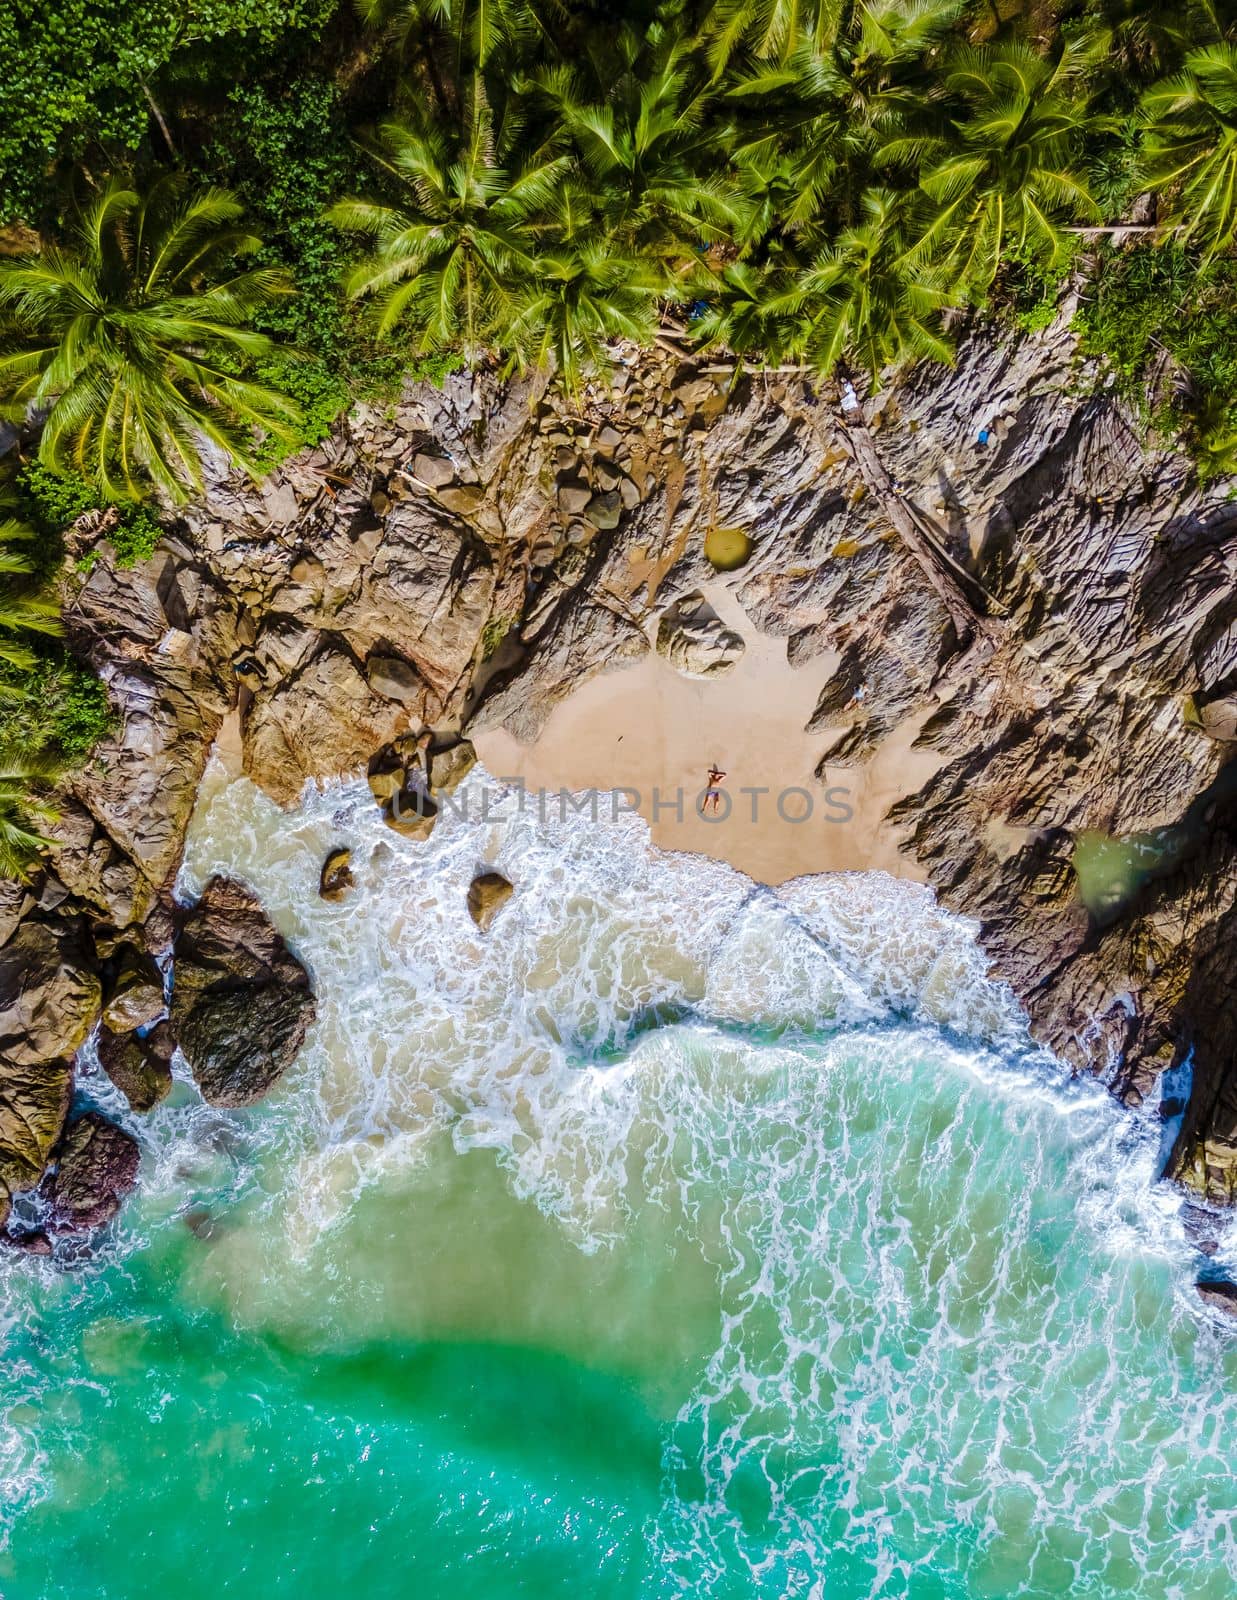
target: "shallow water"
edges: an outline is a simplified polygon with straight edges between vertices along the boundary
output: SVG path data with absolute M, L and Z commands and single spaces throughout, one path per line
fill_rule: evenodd
M 1197 1309 L 1176 1197 L 1153 1186 L 1156 1134 L 1031 1050 L 1009 998 L 985 981 L 966 926 L 940 915 L 926 891 L 876 875 L 802 880 L 774 893 L 713 862 L 650 852 L 642 822 L 442 821 L 428 846 L 382 830 L 362 783 L 336 787 L 288 815 L 213 771 L 191 838 L 186 889 L 225 869 L 251 881 L 315 975 L 320 1019 L 288 1083 L 252 1113 L 211 1113 L 187 1086 L 143 1124 L 144 1182 L 104 1260 L 76 1274 L 10 1261 L 1 1276 L 0 1596 L 120 1600 L 139 1593 L 336 1596 L 344 1583 L 374 1597 L 942 1596 L 1230 1597 L 1237 1582 L 1237 1342 Z M 467 919 L 466 885 L 487 861 L 518 885 L 488 937 Z M 336 907 L 316 898 L 320 859 L 334 843 L 352 844 L 358 888 Z

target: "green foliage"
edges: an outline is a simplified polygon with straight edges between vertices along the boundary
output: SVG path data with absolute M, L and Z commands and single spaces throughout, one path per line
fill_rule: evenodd
M 66 763 L 83 759 L 110 721 L 103 684 L 66 654 L 57 640 L 62 631 L 57 599 L 46 590 L 39 558 L 43 544 L 36 529 L 19 515 L 23 500 L 5 485 L 0 508 L 0 877 L 23 876 L 45 842 L 38 825 L 56 814 L 44 794 Z
M 1161 420 L 1183 429 L 1205 475 L 1231 472 L 1237 464 L 1237 261 L 1226 257 L 1204 270 L 1186 244 L 1176 241 L 1158 247 L 1150 244 L 1106 252 L 1074 322 L 1083 352 L 1106 362 L 1124 393 L 1133 401 L 1147 407 L 1147 372 L 1164 356 L 1177 367 L 1176 380 L 1161 409 Z
M 19 480 L 20 496 L 33 523 L 44 536 L 44 548 L 54 553 L 58 550 L 58 535 L 85 512 L 107 510 L 111 503 L 77 474 L 58 474 L 36 459 L 23 472 Z M 122 503 L 111 507 L 116 515 L 106 534 L 116 552 L 118 566 L 128 568 L 150 557 L 163 534 L 163 528 L 154 512 L 142 504 Z
M 146 92 L 167 66 L 202 58 L 203 48 L 231 39 L 254 51 L 282 42 L 290 30 L 320 31 L 336 8 L 337 0 L 181 0 L 173 6 L 165 0 L 59 0 L 47 7 L 30 0 L 8 0 L 0 9 L 0 220 L 42 210 L 48 166 L 60 156 L 80 157 L 92 143 L 134 152 L 145 138 L 151 112 Z
M 1045 326 L 1079 257 L 1078 227 L 1116 222 L 1151 183 L 1165 219 L 1189 245 L 1181 315 L 1207 330 L 1219 310 L 1209 284 L 1237 238 L 1237 18 L 1205 0 L 1166 9 L 1144 0 L 1073 0 L 1065 7 L 986 6 L 968 0 L 633 0 L 611 7 L 556 0 L 196 0 L 174 9 L 141 0 L 67 0 L 0 90 L 25 108 L 8 133 L 28 154 L 30 118 L 57 122 L 40 155 L 89 150 L 91 171 L 104 175 L 126 143 L 162 160 L 174 146 L 201 195 L 235 197 L 253 234 L 217 207 L 215 221 L 245 262 L 228 282 L 229 318 L 221 314 L 217 257 L 136 302 L 123 292 L 98 300 L 109 338 L 95 341 L 75 407 L 93 393 L 160 423 L 126 462 L 102 449 L 103 422 L 56 416 L 69 358 L 10 388 L 10 402 L 56 401 L 40 447 L 45 461 L 82 472 L 115 499 L 154 483 L 175 494 L 198 480 L 190 436 L 203 426 L 241 462 L 260 470 L 320 438 L 354 398 L 389 399 L 409 375 L 439 377 L 461 360 L 551 368 L 569 389 L 609 361 L 615 341 L 649 343 L 667 312 L 709 348 L 826 373 L 843 362 L 875 381 L 884 364 L 946 356 L 957 312 L 996 310 L 1025 331 Z M 174 398 L 139 361 L 99 373 L 99 351 L 125 319 L 167 291 L 179 304 L 160 334 L 186 379 Z M 1220 339 L 1209 334 L 1187 363 L 1198 397 L 1178 407 L 1203 450 L 1227 401 Z M 80 222 L 50 223 L 44 267 L 70 262 L 96 285 L 100 275 L 85 246 L 99 199 Z M 1118 370 L 1155 352 L 1113 309 L 1093 335 Z M 45 316 L 54 270 L 8 302 L 45 346 L 57 339 Z M 123 255 L 138 212 L 118 213 L 110 248 Z M 17 81 L 39 62 L 43 81 L 34 97 Z M 210 306 L 214 329 L 190 315 L 189 300 Z
M 289 433 L 297 409 L 287 398 L 237 372 L 272 353 L 272 341 L 249 327 L 256 311 L 290 288 L 284 275 L 270 268 L 240 266 L 260 242 L 237 227 L 241 206 L 221 188 L 190 193 L 181 174 L 166 174 L 140 194 L 120 178 L 112 178 L 75 220 L 68 242 L 0 259 L 0 311 L 6 317 L 0 349 L 0 395 L 10 416 L 21 418 L 32 408 L 44 410 L 38 458 L 55 471 L 75 470 L 110 500 L 135 500 L 153 487 L 178 500 L 202 485 L 201 452 L 205 441 L 251 471 L 254 428 L 276 436 Z
M 112 729 L 114 721 L 103 683 L 87 668 L 56 646 L 49 646 L 28 669 L 0 668 L 0 746 L 48 756 L 70 766 L 81 765 L 99 739 Z

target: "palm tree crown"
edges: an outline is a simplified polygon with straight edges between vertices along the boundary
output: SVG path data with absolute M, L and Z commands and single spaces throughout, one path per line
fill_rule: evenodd
M 0 354 L 0 390 L 10 415 L 46 411 L 38 455 L 53 470 L 74 470 L 112 499 L 136 498 L 150 484 L 178 500 L 202 483 L 201 452 L 208 443 L 251 470 L 253 429 L 285 435 L 298 412 L 292 402 L 239 375 L 247 364 L 271 352 L 271 341 L 246 326 L 257 309 L 289 288 L 285 273 L 236 265 L 260 243 L 237 227 L 241 207 L 231 194 L 215 188 L 189 195 L 184 177 L 169 174 L 142 196 L 119 179 L 110 181 L 81 215 L 67 242 L 0 261 L 0 312 L 6 317 Z
M 519 292 L 536 276 L 534 224 L 545 215 L 569 167 L 565 158 L 549 156 L 510 171 L 497 154 L 492 119 L 482 83 L 474 79 L 457 129 L 447 129 L 426 118 L 389 122 L 381 128 L 374 154 L 406 186 L 407 202 L 400 206 L 357 200 L 340 201 L 328 214 L 336 227 L 370 234 L 376 248 L 352 273 L 347 284 L 351 295 L 376 299 L 378 332 L 385 334 L 407 318 L 419 331 L 419 350 L 456 346 L 471 358 L 485 351 L 512 314 Z
M 1148 179 L 1155 188 L 1176 191 L 1170 213 L 1182 221 L 1185 235 L 1201 242 L 1207 259 L 1232 244 L 1237 228 L 1237 46 L 1220 42 L 1189 54 L 1183 73 L 1151 87 L 1142 100 L 1150 125 L 1146 154 Z

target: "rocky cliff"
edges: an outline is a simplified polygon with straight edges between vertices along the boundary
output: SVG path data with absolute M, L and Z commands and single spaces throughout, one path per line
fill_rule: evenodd
M 792 662 L 825 657 L 832 670 L 807 734 L 818 743 L 821 779 L 867 761 L 911 714 L 942 761 L 925 789 L 899 803 L 917 854 L 945 903 L 976 918 L 996 969 L 1021 995 L 1037 1034 L 1081 1070 L 1099 1072 L 1127 1101 L 1143 1099 L 1168 1064 L 1182 1112 L 1170 1171 L 1215 1202 L 1237 1195 L 1237 990 L 1237 768 L 1237 512 L 1222 490 L 1201 491 L 1182 457 L 1149 441 L 1126 410 L 1080 369 L 1065 324 L 1022 341 L 975 337 L 952 369 L 922 370 L 850 415 L 793 376 L 738 376 L 659 352 L 622 367 L 575 412 L 538 386 L 463 375 L 412 392 L 388 413 L 361 409 L 324 445 L 255 488 L 220 475 L 150 562 L 121 573 L 104 547 L 87 578 L 65 578 L 71 642 L 104 676 L 120 716 L 119 730 L 71 787 L 49 868 L 29 892 L 6 888 L 0 923 L 0 1174 L 11 1189 L 36 1182 L 68 1114 L 70 1059 L 100 1004 L 100 979 L 122 945 L 164 953 L 173 932 L 170 892 L 197 783 L 225 713 L 239 705 L 244 770 L 284 802 L 310 777 L 363 768 L 378 747 L 424 727 L 450 731 L 503 724 L 525 739 L 584 678 L 649 650 L 657 620 L 715 576 L 704 542 L 741 529 L 751 553 L 725 580 L 760 628 L 786 637 Z

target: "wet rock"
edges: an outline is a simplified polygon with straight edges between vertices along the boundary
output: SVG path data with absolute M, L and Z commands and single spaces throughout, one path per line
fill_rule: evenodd
M 406 790 L 395 796 L 382 808 L 385 824 L 403 837 L 416 840 L 425 840 L 430 836 L 437 822 L 439 811 L 433 799 L 422 790 Z
M 352 851 L 345 847 L 339 847 L 329 852 L 323 863 L 320 875 L 319 896 L 325 900 L 335 902 L 343 899 L 348 890 L 354 886 L 355 880 L 350 866 Z
M 147 1034 L 140 1036 L 136 1033 L 116 1034 L 106 1027 L 101 1029 L 97 1046 L 100 1065 L 112 1081 L 125 1095 L 132 1110 L 141 1113 L 149 1111 L 169 1094 L 173 1085 L 171 1066 L 176 1041 L 166 1019 L 157 1023 Z
M 461 739 L 438 748 L 431 746 L 429 761 L 429 779 L 432 792 L 450 793 L 455 790 L 476 764 L 477 758 L 475 748 L 470 740 Z
M 1196 1290 L 1202 1300 L 1211 1308 L 1222 1311 L 1232 1317 L 1237 1318 L 1237 1284 L 1224 1280 L 1199 1280 L 1196 1284 Z
M 97 1112 L 88 1112 L 70 1123 L 55 1156 L 55 1169 L 44 1187 L 51 1211 L 50 1231 L 74 1233 L 97 1229 L 113 1219 L 126 1196 L 136 1185 L 140 1164 L 140 1150 L 133 1137 Z
M 745 650 L 743 638 L 725 625 L 700 594 L 693 594 L 666 611 L 659 621 L 656 639 L 656 650 L 684 676 L 700 678 L 713 677 L 731 671 Z
M 488 931 L 495 917 L 513 893 L 513 885 L 501 873 L 491 871 L 476 875 L 470 885 L 467 898 L 468 910 L 473 920 L 482 931 Z
M 117 972 L 103 1007 L 103 1022 L 113 1033 L 122 1034 L 154 1023 L 165 1011 L 163 976 L 155 962 L 149 957 L 130 947 L 121 954 Z
M 29 1229 L 12 1232 L 0 1232 L 0 1247 L 12 1249 L 37 1257 L 49 1257 L 53 1252 L 52 1242 L 45 1231 L 38 1229 Z M 0 1224 L 4 1214 L 0 1211 Z
M 317 1011 L 307 972 L 270 921 L 253 892 L 234 880 L 218 877 L 209 881 L 198 904 L 188 913 L 175 946 L 171 1015 L 175 1036 L 205 1100 L 226 1108 L 250 1105 L 264 1096 L 294 1060 Z

